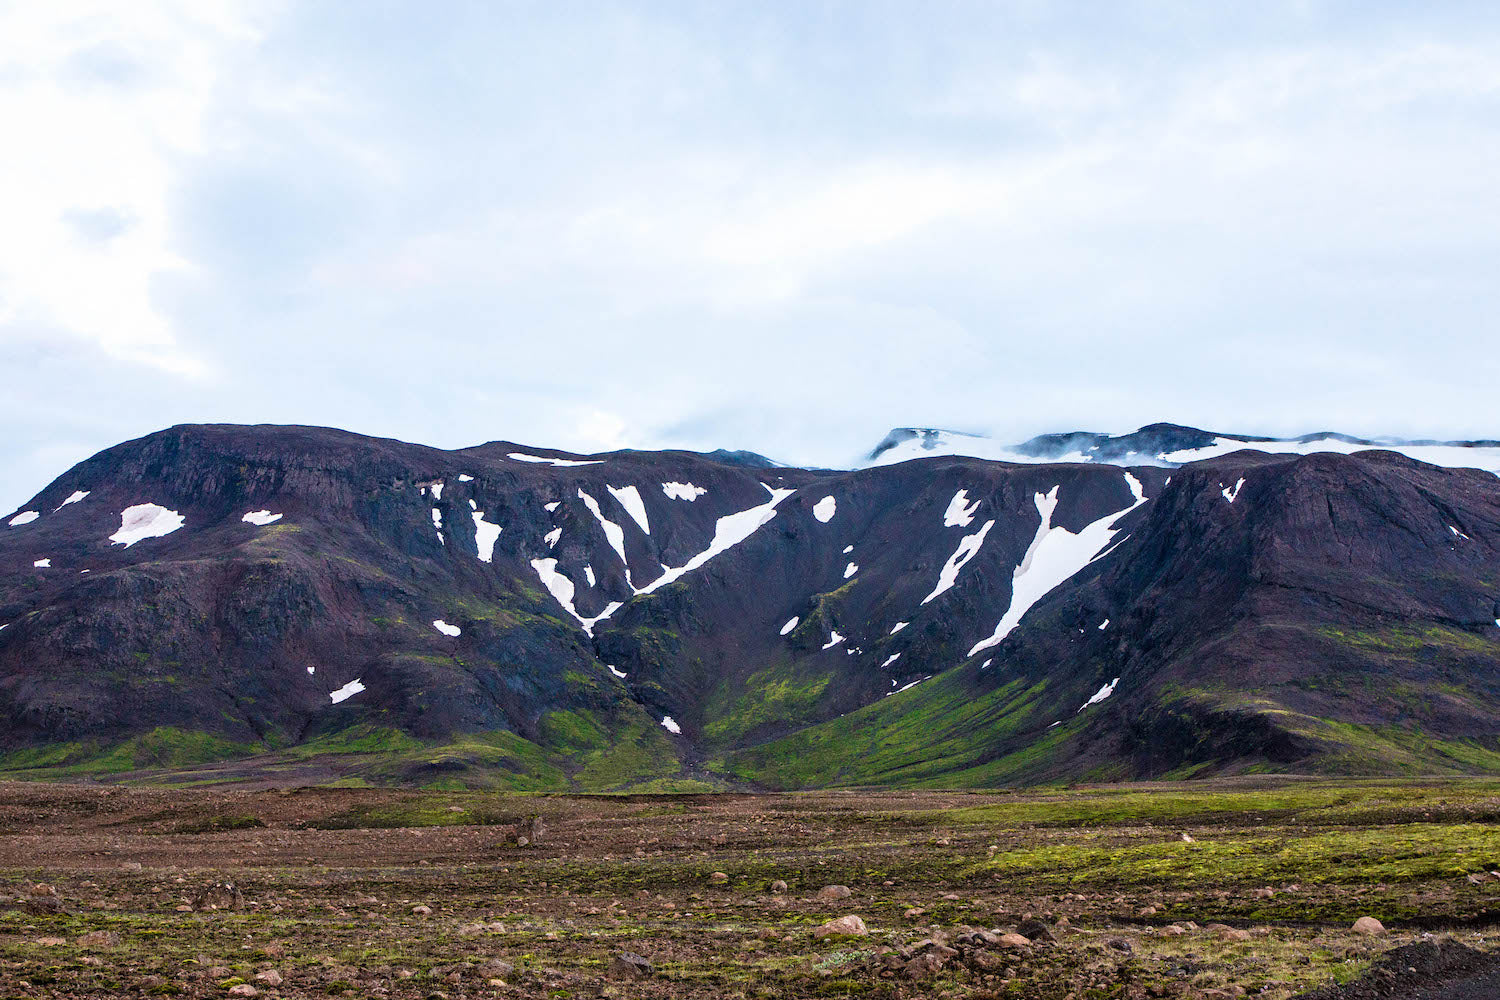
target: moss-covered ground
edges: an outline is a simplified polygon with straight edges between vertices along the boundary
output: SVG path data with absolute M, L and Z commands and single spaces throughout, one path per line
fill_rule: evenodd
M 0 785 L 0 997 L 223 996 L 245 983 L 266 997 L 982 997 L 1289 997 L 1306 988 L 1355 976 L 1381 951 L 1427 934 L 1450 935 L 1482 948 L 1500 924 L 1500 782 L 1485 779 L 1345 780 L 1247 778 L 1201 782 L 1035 789 L 1015 792 L 897 791 L 751 795 L 573 795 L 288 787 L 171 789 L 31 783 Z M 987 968 L 955 963 L 915 980 L 889 955 L 933 934 L 959 934 L 964 926 L 1011 930 L 1034 918 L 1049 923 L 1057 940 L 999 952 Z M 630 983 L 609 978 L 608 963 L 622 950 L 650 957 L 657 975 Z M 824 920 L 852 912 L 867 922 L 869 937 L 818 939 L 811 931 Z M 226 880 L 239 887 L 241 904 L 209 910 L 198 892 Z M 538 843 L 519 847 L 509 826 L 538 815 L 545 823 Z M 1355 935 L 1350 924 L 1368 914 L 1386 923 L 1384 937 Z M 831 883 L 850 887 L 848 899 L 820 900 L 816 890 Z M 588 727 L 560 719 L 583 742 Z

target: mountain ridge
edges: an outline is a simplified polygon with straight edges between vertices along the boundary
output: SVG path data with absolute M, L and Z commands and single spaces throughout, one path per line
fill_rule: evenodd
M 1500 689 L 1500 482 L 1490 473 L 1432 466 L 1386 450 L 1301 455 L 1225 449 L 1225 436 L 1162 424 L 1134 432 L 1171 445 L 1194 433 L 1212 455 L 1174 467 L 1080 462 L 1001 463 L 952 454 L 843 471 L 757 465 L 717 453 L 619 451 L 589 456 L 501 441 L 450 451 L 323 428 L 185 424 L 112 447 L 75 466 L 0 525 L 0 770 L 21 776 L 101 775 L 270 755 L 285 766 L 314 759 L 351 780 L 547 788 L 801 787 L 848 784 L 989 784 L 1097 776 L 1147 777 L 1276 770 L 1500 770 L 1500 722 L 1487 706 Z M 1076 435 L 1058 435 L 1039 448 L 1075 447 Z

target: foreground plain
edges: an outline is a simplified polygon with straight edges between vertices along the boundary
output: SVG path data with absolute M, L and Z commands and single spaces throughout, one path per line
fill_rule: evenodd
M 0 784 L 0 997 L 162 996 L 621 997 L 1284 997 L 1360 976 L 1387 949 L 1437 936 L 1487 951 L 1500 918 L 1500 782 L 1489 779 L 1338 781 L 1259 778 L 1183 784 L 1120 785 L 1006 792 L 832 792 L 789 795 L 532 796 L 342 788 L 165 788 Z M 819 924 L 853 913 L 869 927 L 867 936 L 815 936 Z M 655 969 L 650 978 L 626 979 L 610 965 L 622 951 L 647 957 Z M 542 816 L 536 844 L 517 845 L 511 824 Z M 1382 921 L 1386 933 L 1369 937 L 1351 928 L 1364 915 Z M 818 898 L 824 886 L 848 886 L 846 898 Z M 1021 929 L 1030 943 L 997 937 Z M 988 945 L 971 930 L 994 931 Z

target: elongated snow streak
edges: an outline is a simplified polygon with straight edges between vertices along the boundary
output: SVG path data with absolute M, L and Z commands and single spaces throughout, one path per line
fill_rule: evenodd
M 611 674 L 617 678 L 624 679 L 627 677 L 627 673 L 619 670 L 614 665 L 606 665 Z
M 1226 501 L 1233 504 L 1245 482 L 1244 478 L 1240 477 L 1233 488 L 1223 488 L 1221 492 Z
M 1105 630 L 1110 624 L 1110 619 L 1106 618 L 1097 628 L 1101 631 Z
M 775 488 L 762 484 L 770 494 L 770 500 L 763 505 L 719 518 L 716 523 L 715 535 L 708 549 L 696 555 L 681 567 L 673 568 L 663 567 L 664 573 L 650 584 L 635 591 L 638 595 L 647 594 L 666 586 L 748 538 L 751 534 L 774 518 L 777 505 L 795 493 L 795 489 Z
M 87 497 L 91 491 L 75 491 L 56 508 L 54 512 L 58 511 L 68 505 L 79 502 Z
M 836 498 L 830 495 L 824 497 L 815 504 L 812 509 L 814 516 L 819 522 L 827 523 L 835 516 L 837 507 Z
M 618 554 L 622 563 L 626 565 L 628 574 L 628 563 L 625 552 L 623 529 L 616 523 L 606 518 L 603 514 L 597 501 L 589 494 L 580 488 L 578 494 L 601 526 L 610 545 Z
M 122 524 L 120 530 L 108 537 L 110 541 L 128 547 L 145 539 L 164 536 L 181 528 L 186 520 L 178 513 L 155 504 L 146 503 L 129 507 L 121 512 Z
M 576 588 L 572 580 L 557 570 L 558 561 L 553 558 L 531 560 L 531 565 L 538 575 L 540 580 L 567 613 L 578 620 L 586 634 L 592 637 L 594 628 L 598 622 L 608 618 L 624 604 L 618 601 L 609 603 L 599 615 L 589 618 L 583 616 L 575 609 L 574 600 Z
M 845 547 L 842 551 L 843 554 L 849 554 L 853 552 L 855 545 L 851 544 Z
M 632 518 L 646 535 L 650 535 L 650 527 L 646 509 L 642 498 L 637 488 L 633 484 L 619 489 L 607 485 L 606 487 L 620 505 Z
M 913 687 L 930 677 L 931 676 L 919 678 L 904 685 L 891 692 L 886 693 L 886 697 L 900 693 Z
M 902 654 L 898 652 L 888 657 L 881 665 L 882 668 L 888 667 L 899 659 Z
M 976 500 L 969 504 L 967 500 L 967 489 L 959 489 L 951 500 L 944 514 L 944 527 L 950 527 L 961 526 L 966 527 L 971 524 L 980 502 Z
M 664 482 L 662 486 L 665 494 L 668 498 L 693 502 L 700 496 L 706 494 L 707 490 L 690 483 L 680 483 L 674 482 Z
M 460 474 L 458 477 L 458 481 L 462 483 L 472 482 L 474 478 L 473 476 L 466 474 Z
M 846 566 L 843 575 L 843 579 L 848 579 L 857 573 L 859 567 L 857 563 L 849 562 Z
M 9 522 L 9 526 L 21 526 L 32 522 L 36 520 L 40 517 L 40 513 L 36 511 L 25 511 L 14 516 Z
M 241 517 L 242 522 L 260 526 L 265 526 L 274 523 L 284 516 L 280 513 L 273 513 L 268 510 L 248 512 Z
M 1077 534 L 1051 524 L 1051 518 L 1057 506 L 1059 487 L 1055 486 L 1047 494 L 1036 493 L 1033 500 L 1042 518 L 1035 536 L 1022 561 L 1013 574 L 1013 589 L 1011 603 L 991 636 L 975 644 L 966 655 L 971 657 L 983 650 L 997 645 L 1018 625 L 1027 611 L 1049 592 L 1092 562 L 1119 531 L 1112 525 L 1147 501 L 1141 483 L 1127 471 L 1125 478 L 1135 500 L 1131 505 L 1088 525 Z
M 955 585 L 959 572 L 978 552 L 995 521 L 991 519 L 986 521 L 979 531 L 962 539 L 941 570 L 938 581 L 933 590 L 919 603 L 926 604 Z
M 34 561 L 33 566 L 36 568 L 51 568 L 50 557 Z
M 1466 540 L 1471 540 L 1468 535 L 1464 533 L 1454 526 L 1448 525 L 1449 529 L 1455 537 L 1462 538 Z
M 461 635 L 462 630 L 459 626 L 452 625 L 441 619 L 432 621 L 433 627 L 444 635 L 451 637 L 456 637 Z
M 494 547 L 502 531 L 502 527 L 485 521 L 485 513 L 481 511 L 474 511 L 471 515 L 475 524 L 477 556 L 480 561 L 487 563 L 492 563 Z
M 672 734 L 677 735 L 681 735 L 681 729 L 678 723 L 670 716 L 664 716 L 660 724 Z
M 911 623 L 904 621 L 898 623 L 890 630 L 889 635 L 894 635 L 909 625 Z
M 590 563 L 584 567 L 585 577 L 590 587 L 595 587 L 597 583 L 595 574 Z
M 602 460 L 571 460 L 534 456 L 522 453 L 511 453 L 506 456 L 513 460 L 531 463 L 546 464 L 556 467 L 575 467 L 596 464 L 602 464 Z
M 826 650 L 831 648 L 841 642 L 847 638 L 833 629 L 830 634 L 830 640 L 821 647 Z
M 442 530 L 442 518 L 441 511 L 435 507 L 432 510 L 432 518 L 439 542 L 445 545 L 445 541 Z
M 1121 678 L 1117 677 L 1102 687 L 1083 704 L 1078 711 L 1080 713 L 1085 709 L 1103 701 L 1111 696 Z
M 800 616 L 794 616 L 785 623 L 780 630 L 779 635 L 786 636 L 796 628 L 800 620 Z
M 338 704 L 347 700 L 353 696 L 366 690 L 360 679 L 356 678 L 337 690 L 330 693 L 331 703 Z
M 562 527 L 556 527 L 544 536 L 544 540 L 547 544 L 549 548 L 555 547 L 560 538 L 562 531 Z

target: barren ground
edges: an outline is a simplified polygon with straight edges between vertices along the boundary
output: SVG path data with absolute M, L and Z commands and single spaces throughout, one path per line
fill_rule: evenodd
M 1446 937 L 1487 952 L 1500 919 L 1500 782 L 1489 780 L 1322 781 L 1268 778 L 1009 792 L 833 792 L 790 795 L 534 796 L 344 788 L 255 788 L 0 784 L 0 997 L 167 996 L 534 997 L 1212 997 L 1244 994 L 1280 998 L 1356 977 L 1393 946 Z M 867 936 L 814 936 L 820 923 L 854 913 L 866 923 Z M 626 980 L 609 965 L 626 950 L 651 960 L 654 976 Z M 522 847 L 506 836 L 508 825 L 535 814 L 546 823 L 538 843 Z M 1362 915 L 1382 920 L 1386 933 L 1367 937 L 1350 927 Z M 199 898 L 203 889 L 230 881 L 240 893 Z M 848 898 L 818 899 L 828 885 L 848 886 Z M 998 937 L 1021 929 L 1030 943 Z

